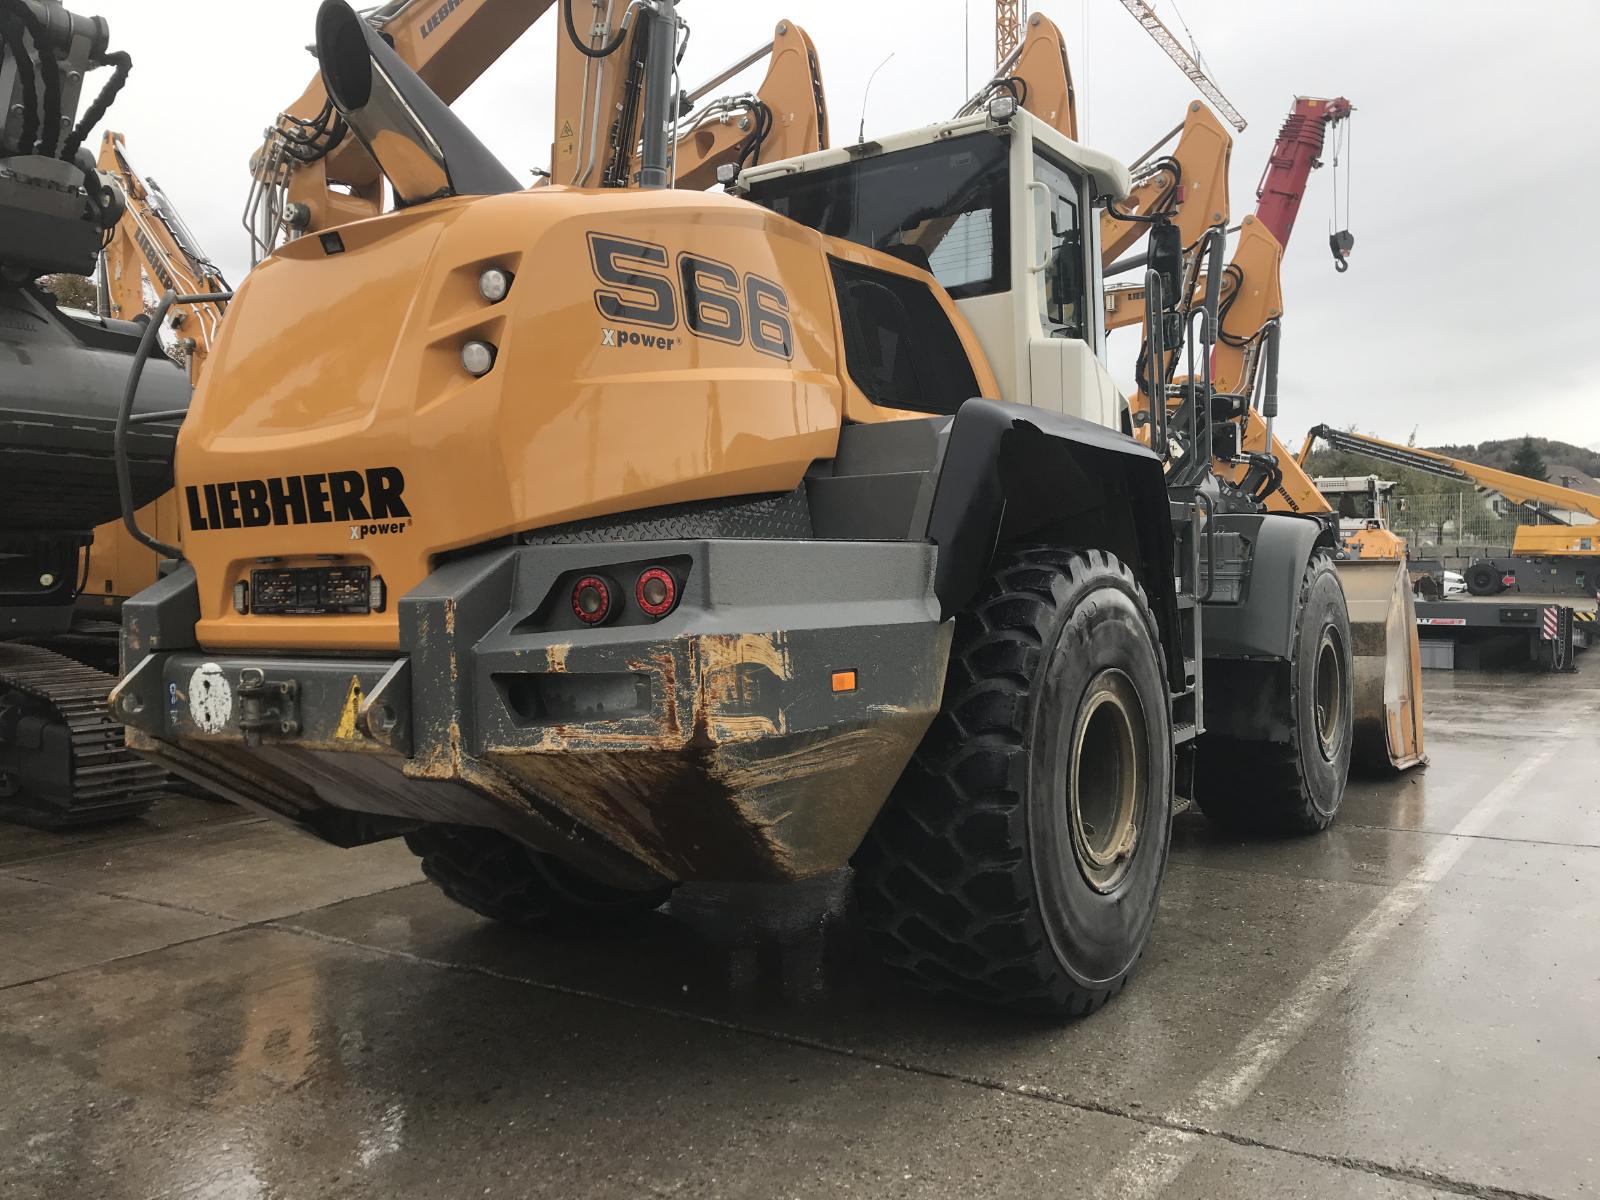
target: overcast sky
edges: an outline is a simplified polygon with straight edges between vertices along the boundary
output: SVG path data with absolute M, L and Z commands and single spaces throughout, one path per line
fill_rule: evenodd
M 1600 389 L 1591 314 L 1600 306 L 1600 150 L 1597 0 L 1551 0 L 1536 7 L 1472 0 L 1181 0 L 1180 8 L 1216 81 L 1251 123 L 1235 142 L 1232 183 L 1234 221 L 1254 207 L 1254 189 L 1277 129 L 1296 94 L 1349 97 L 1357 109 L 1340 174 L 1349 176 L 1354 249 L 1348 274 L 1335 275 L 1327 245 L 1334 186 L 1331 164 L 1315 174 L 1286 257 L 1282 432 L 1293 435 L 1320 421 L 1427 444 L 1538 434 L 1600 447 Z M 183 10 L 145 0 L 68 0 L 74 9 L 109 19 L 115 45 L 133 53 L 136 69 L 106 123 L 124 134 L 134 166 L 160 182 L 211 254 L 237 283 L 249 259 L 239 219 L 248 183 L 246 163 L 264 128 L 316 70 L 308 52 L 318 0 L 221 1 Z M 892 51 L 873 85 L 865 119 L 868 137 L 949 116 L 993 64 L 991 0 L 683 0 L 680 11 L 694 28 L 683 76 L 691 87 L 768 38 L 780 17 L 799 21 L 818 45 L 836 144 L 855 137 L 867 75 Z M 1193 89 L 1116 0 L 1047 0 L 1031 5 L 1061 25 L 1073 59 L 1085 142 L 1130 161 L 1180 120 Z M 456 103 L 457 112 L 519 176 L 549 163 L 556 9 Z M 1172 0 L 1158 0 L 1157 11 L 1182 36 Z M 760 65 L 725 90 L 759 83 Z

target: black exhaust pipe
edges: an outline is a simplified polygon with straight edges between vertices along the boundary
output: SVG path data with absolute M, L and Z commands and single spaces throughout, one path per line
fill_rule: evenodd
M 454 195 L 493 195 L 524 190 L 516 179 L 377 33 L 343 0 L 323 0 L 317 19 L 317 54 L 327 94 L 353 133 L 367 149 L 393 187 L 397 207 L 406 207 Z

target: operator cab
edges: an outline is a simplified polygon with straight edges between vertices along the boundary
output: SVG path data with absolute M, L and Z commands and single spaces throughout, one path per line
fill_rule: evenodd
M 928 271 L 952 298 L 971 325 L 1000 385 L 1001 398 L 1087 419 L 1103 426 L 1127 430 L 1128 407 L 1104 366 L 1104 320 L 1096 201 L 1125 198 L 1132 188 L 1128 170 L 1117 161 L 1066 138 L 1006 97 L 999 97 L 982 112 L 874 141 L 762 165 L 742 172 L 736 188 L 750 200 L 813 229 L 884 252 Z M 834 263 L 835 284 L 847 333 L 883 350 L 875 371 L 889 406 L 953 412 L 965 398 L 946 373 L 918 372 L 916 362 L 940 362 L 944 348 L 929 344 L 947 324 L 928 293 L 919 301 L 905 277 Z

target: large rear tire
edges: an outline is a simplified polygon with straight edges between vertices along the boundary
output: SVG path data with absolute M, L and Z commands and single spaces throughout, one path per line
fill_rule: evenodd
M 589 878 L 553 856 L 537 852 L 501 832 L 482 828 L 441 824 L 428 826 L 405 835 L 406 844 L 420 859 L 424 875 L 450 899 L 490 919 L 527 929 L 558 931 L 584 925 L 619 922 L 645 914 L 658 907 L 668 898 L 669 888 L 640 892 L 618 889 Z
M 1303 572 L 1289 667 L 1289 742 L 1255 741 L 1206 735 L 1199 740 L 1196 767 L 1196 800 L 1205 815 L 1226 828 L 1245 832 L 1312 833 L 1325 829 L 1334 820 L 1346 787 L 1354 735 L 1352 638 L 1345 594 L 1332 559 L 1321 552 L 1314 554 Z
M 941 710 L 857 856 L 858 895 L 868 932 L 887 965 L 919 986 L 1051 1016 L 1086 1015 L 1121 990 L 1148 941 L 1170 844 L 1172 765 L 1170 705 L 1161 644 L 1150 607 L 1129 569 L 1107 552 L 1032 549 L 1005 560 L 956 625 Z

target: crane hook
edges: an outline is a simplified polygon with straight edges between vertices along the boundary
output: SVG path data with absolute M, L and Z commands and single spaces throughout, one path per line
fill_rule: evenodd
M 1347 257 L 1353 248 L 1354 240 L 1353 235 L 1347 230 L 1343 230 L 1330 234 L 1329 243 L 1334 259 L 1336 270 L 1341 273 L 1347 271 L 1349 267 Z

